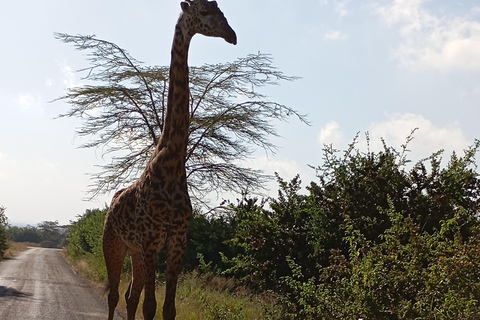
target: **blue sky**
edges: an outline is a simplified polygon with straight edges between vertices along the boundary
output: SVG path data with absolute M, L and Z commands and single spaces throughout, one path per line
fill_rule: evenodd
M 480 6 L 479 1 L 425 0 L 391 0 L 357 1 L 311 0 L 284 1 L 276 0 L 218 0 L 220 7 L 237 33 L 238 45 L 233 47 L 222 40 L 196 36 L 192 43 L 189 58 L 190 65 L 232 61 L 247 54 L 259 52 L 271 54 L 277 67 L 285 73 L 302 79 L 265 90 L 272 100 L 288 105 L 307 115 L 312 125 L 307 127 L 294 119 L 277 127 L 282 137 L 272 139 L 281 149 L 274 155 L 258 151 L 248 164 L 272 174 L 275 170 L 287 180 L 299 172 L 305 184 L 314 179 L 315 172 L 307 165 L 320 165 L 322 156 L 322 144 L 332 142 L 335 148 L 343 149 L 358 132 L 370 132 L 373 148 L 380 148 L 380 137 L 385 138 L 388 144 L 399 148 L 412 128 L 419 127 L 411 146 L 413 159 L 420 159 L 444 147 L 448 155 L 454 150 L 460 153 L 480 136 L 478 128 L 480 91 Z M 74 72 L 87 65 L 84 54 L 54 39 L 53 33 L 90 34 L 111 41 L 128 50 L 132 56 L 151 65 L 168 65 L 174 28 L 180 9 L 179 0 L 101 1 L 88 0 L 74 3 L 55 0 L 19 0 L 4 3 L 0 14 L 0 36 L 2 40 L 0 66 L 0 203 L 7 208 L 6 213 L 11 222 L 35 224 L 44 220 L 56 220 L 66 224 L 88 208 L 101 207 L 110 201 L 111 195 L 102 196 L 91 202 L 82 201 L 90 183 L 86 173 L 95 171 L 95 165 L 104 163 L 99 151 L 78 148 L 80 141 L 74 137 L 74 129 L 82 124 L 76 119 L 52 119 L 69 108 L 62 102 L 48 103 L 63 94 L 68 87 L 82 84 L 81 75 Z

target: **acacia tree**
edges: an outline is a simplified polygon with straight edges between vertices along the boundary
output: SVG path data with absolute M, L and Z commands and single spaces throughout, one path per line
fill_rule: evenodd
M 44 221 L 40 222 L 37 226 L 41 234 L 43 241 L 44 246 L 51 246 L 53 247 L 62 246 L 65 244 L 66 236 L 66 226 L 59 225 L 58 220 L 54 221 Z
M 260 171 L 242 166 L 242 161 L 249 157 L 257 147 L 274 154 L 276 147 L 268 138 L 278 135 L 272 121 L 286 121 L 292 116 L 307 124 L 306 117 L 292 108 L 270 100 L 258 90 L 264 86 L 276 85 L 281 81 L 294 81 L 296 77 L 287 76 L 273 66 L 271 56 L 259 53 L 249 55 L 232 62 L 216 64 L 206 64 L 200 67 L 190 67 L 190 112 L 191 120 L 186 165 L 189 186 L 193 200 L 199 205 L 208 193 L 224 191 L 239 193 L 245 190 L 258 190 L 269 177 Z M 91 84 L 68 89 L 67 94 L 57 99 L 67 101 L 72 109 L 58 117 L 76 117 L 84 120 L 83 126 L 77 129 L 77 135 L 92 139 L 79 147 L 102 149 L 102 155 L 111 155 L 111 162 L 100 166 L 100 171 L 90 175 L 94 182 L 89 192 L 93 196 L 115 190 L 134 181 L 146 166 L 162 131 L 167 99 L 169 66 L 147 66 L 130 56 L 128 52 L 113 43 L 90 36 L 74 36 L 66 34 L 56 34 L 56 38 L 66 43 L 71 43 L 79 50 L 87 50 L 90 66 L 78 71 L 86 73 L 84 79 Z

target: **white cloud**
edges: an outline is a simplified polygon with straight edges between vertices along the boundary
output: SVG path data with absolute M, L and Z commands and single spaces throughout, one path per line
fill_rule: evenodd
M 462 131 L 456 123 L 441 127 L 435 125 L 427 119 L 420 115 L 412 114 L 396 114 L 381 122 L 373 123 L 365 130 L 369 135 L 369 150 L 376 152 L 383 150 L 382 138 L 388 147 L 392 147 L 401 152 L 407 138 L 415 128 L 419 128 L 413 135 L 413 140 L 409 142 L 407 149 L 411 151 L 406 157 L 414 162 L 425 158 L 440 150 L 444 150 L 444 159 L 448 159 L 453 151 L 462 156 L 465 149 L 471 145 L 473 141 L 468 142 Z M 332 143 L 336 149 L 343 149 L 347 147 L 346 143 L 344 142 L 341 127 L 335 122 L 331 122 L 324 127 L 320 132 L 318 136 L 318 141 L 324 144 L 328 144 Z M 365 138 L 362 134 L 358 141 L 358 148 L 364 151 L 368 150 Z
M 16 160 L 10 157 L 6 154 L 4 154 L 0 153 L 0 178 L 2 182 L 2 184 L 0 184 L 0 187 L 3 186 L 5 187 L 9 185 L 9 179 L 16 174 L 13 174 L 17 168 L 18 170 L 18 164 Z
M 480 14 L 480 7 L 475 7 L 471 9 L 471 13 L 474 15 L 476 15 Z
M 394 49 L 393 57 L 399 61 L 401 65 L 412 70 L 425 69 L 434 69 L 444 71 L 455 69 L 480 69 L 480 23 L 468 17 L 440 17 L 425 9 L 423 5 L 427 0 L 396 0 L 390 5 L 376 7 L 377 12 L 387 24 L 398 26 L 402 42 Z M 478 7 L 472 8 L 472 13 L 476 12 Z
M 247 165 L 253 169 L 262 170 L 267 174 L 272 175 L 276 172 L 284 179 L 290 179 L 301 173 L 301 169 L 297 162 L 292 160 L 275 160 L 266 156 L 256 157 L 249 160 Z
M 273 176 L 276 171 L 284 181 L 289 181 L 299 174 L 301 179 L 304 182 L 315 181 L 315 172 L 311 169 L 303 171 L 296 161 L 292 160 L 281 160 L 275 159 L 265 156 L 260 156 L 258 157 L 253 157 L 242 161 L 238 164 L 242 166 L 251 168 L 255 170 L 262 170 L 265 174 Z M 259 190 L 262 196 L 269 196 L 276 197 L 278 190 L 278 184 L 274 178 L 265 184 L 265 192 Z M 238 195 L 238 194 L 225 193 L 220 196 L 224 199 L 227 199 L 234 202 Z M 217 195 L 211 195 L 212 200 Z
M 63 75 L 64 79 L 63 80 L 64 85 L 70 88 L 81 86 L 77 76 L 76 72 L 69 66 L 65 63 L 64 62 L 61 66 L 61 71 Z
M 344 137 L 342 132 L 338 123 L 334 121 L 334 122 L 327 123 L 324 128 L 321 129 L 317 136 L 317 141 L 322 145 L 328 145 L 332 144 L 335 147 L 340 147 L 343 145 L 344 141 Z
M 339 14 L 340 18 L 342 18 L 350 14 L 347 8 L 347 2 L 349 1 L 343 1 L 341 2 L 337 2 L 335 5 L 335 9 L 334 7 L 335 12 Z
M 420 115 L 410 114 L 397 114 L 392 116 L 387 121 L 372 124 L 368 130 L 370 134 L 371 144 L 372 150 L 380 150 L 382 146 L 380 138 L 383 138 L 388 146 L 392 146 L 399 151 L 401 150 L 401 145 L 405 143 L 407 138 L 413 129 L 419 128 L 413 135 L 414 139 L 409 143 L 408 148 L 412 151 L 411 156 L 416 160 L 430 156 L 434 152 L 444 149 L 446 157 L 449 157 L 454 150 L 458 154 L 463 155 L 463 150 L 472 144 L 468 142 L 463 133 L 456 123 L 443 127 L 438 127 Z
M 52 87 L 53 85 L 53 80 L 51 78 L 47 77 L 45 81 L 45 85 L 48 87 Z
M 37 110 L 43 113 L 44 111 L 42 104 L 41 98 L 38 96 L 36 97 L 31 94 L 20 94 L 18 98 L 16 100 L 17 104 L 22 108 L 26 110 Z
M 324 35 L 324 39 L 329 40 L 340 40 L 348 38 L 348 36 L 340 31 L 338 30 L 330 30 Z
M 41 159 L 37 159 L 37 164 L 36 164 L 39 168 L 48 169 L 55 169 L 59 166 L 55 164 L 46 159 L 40 158 Z
M 478 85 L 474 87 L 472 91 L 473 94 L 477 96 L 480 96 L 480 85 Z

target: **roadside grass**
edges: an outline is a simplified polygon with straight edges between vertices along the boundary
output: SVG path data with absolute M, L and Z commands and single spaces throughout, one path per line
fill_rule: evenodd
M 72 267 L 75 271 L 90 281 L 98 285 L 106 284 L 106 280 L 100 276 L 98 271 L 91 267 L 91 266 L 88 262 L 86 257 L 72 257 L 67 251 L 64 247 L 61 251 L 61 253 L 64 258 Z
M 211 273 L 203 274 L 194 271 L 194 272 L 182 275 L 179 279 L 176 298 L 177 320 L 269 320 L 278 319 L 279 315 L 274 308 L 275 304 L 275 299 L 271 296 L 253 294 L 250 290 L 233 279 L 215 275 Z M 165 297 L 165 282 L 158 282 L 156 291 L 157 309 L 155 319 L 162 319 L 162 315 L 163 301 Z M 120 286 L 120 304 L 123 308 L 127 308 L 123 297 L 128 287 L 129 279 L 125 276 Z M 143 300 L 143 292 L 137 311 L 137 316 L 142 316 Z
M 19 243 L 15 242 L 8 242 L 8 248 L 5 252 L 3 258 L 5 259 L 9 259 L 13 257 L 15 255 L 28 249 L 28 247 L 38 247 L 39 245 L 34 243 L 24 242 Z
M 204 274 L 195 271 L 191 273 L 183 274 L 179 279 L 176 298 L 177 320 L 271 320 L 279 318 L 279 313 L 275 309 L 275 300 L 273 296 L 255 294 L 236 280 L 213 274 L 208 272 Z M 97 272 L 86 259 L 71 259 L 64 249 L 62 252 L 67 260 L 77 272 L 98 285 L 106 285 L 106 281 L 99 277 Z M 165 282 L 158 280 L 156 293 L 157 309 L 155 319 L 162 319 L 162 311 L 165 294 Z M 119 288 L 120 297 L 118 306 L 126 310 L 126 303 L 124 298 L 130 279 L 129 274 L 123 274 Z M 142 294 L 137 311 L 137 317 L 142 318 L 143 300 L 143 292 Z

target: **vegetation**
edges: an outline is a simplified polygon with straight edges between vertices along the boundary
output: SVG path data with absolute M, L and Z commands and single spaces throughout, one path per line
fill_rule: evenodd
M 26 243 L 24 242 L 36 244 L 43 247 L 56 248 L 62 247 L 66 245 L 66 226 L 59 225 L 58 221 L 44 221 L 34 226 L 27 225 L 26 227 L 9 226 L 7 229 L 7 235 L 9 240 L 13 242 Z
M 258 53 L 228 63 L 190 67 L 190 111 L 191 121 L 186 163 L 190 193 L 196 205 L 204 204 L 205 195 L 219 190 L 240 193 L 246 189 L 251 190 L 261 188 L 266 177 L 263 173 L 240 165 L 239 161 L 250 156 L 256 146 L 272 153 L 277 148 L 268 139 L 278 134 L 272 124 L 274 120 L 285 121 L 294 116 L 306 123 L 305 117 L 290 107 L 269 100 L 260 92 L 263 87 L 276 84 L 280 81 L 292 81 L 297 78 L 285 75 L 274 67 L 270 56 Z M 86 71 L 85 79 L 94 84 L 69 89 L 66 96 L 59 98 L 71 104 L 71 109 L 59 117 L 76 117 L 85 121 L 77 130 L 78 135 L 93 139 L 80 147 L 102 149 L 104 154 L 113 155 L 112 162 L 102 166 L 100 172 L 92 174 L 93 183 L 92 195 L 117 190 L 135 180 L 146 166 L 162 130 L 168 91 L 169 66 L 148 67 L 129 55 L 127 51 L 113 43 L 89 36 L 75 36 L 57 33 L 57 38 L 66 43 L 71 43 L 79 50 L 87 50 L 90 66 L 81 71 Z
M 11 258 L 15 255 L 28 249 L 29 246 L 38 246 L 38 244 L 32 243 L 23 243 L 11 242 L 7 242 L 8 247 L 5 252 L 3 258 L 7 259 Z
M 8 229 L 8 237 L 11 241 L 18 242 L 28 242 L 41 244 L 40 243 L 42 240 L 42 235 L 41 237 L 40 230 L 35 226 L 28 225 L 24 227 L 11 226 Z
M 267 319 L 268 314 L 274 314 L 273 300 L 266 295 L 255 295 L 246 287 L 241 285 L 239 281 L 219 275 L 224 265 L 221 254 L 217 250 L 225 249 L 228 253 L 229 247 L 223 242 L 234 234 L 233 224 L 231 220 L 224 217 L 216 218 L 208 218 L 197 213 L 192 218 L 189 234 L 189 247 L 185 257 L 185 269 L 192 271 L 180 278 L 177 296 L 178 306 L 177 318 L 186 320 L 197 319 Z M 68 230 L 68 239 L 67 256 L 77 270 L 81 272 L 87 277 L 96 281 L 106 281 L 107 276 L 103 256 L 101 243 L 104 217 L 109 208 L 88 210 L 73 223 Z M 165 286 L 163 273 L 165 269 L 164 260 L 161 255 L 158 265 L 158 283 L 157 298 L 163 302 Z M 130 270 L 130 262 L 127 257 L 124 266 L 124 271 L 127 276 L 122 281 L 120 288 L 122 297 L 126 291 L 128 286 Z M 126 306 L 124 301 L 120 301 L 120 305 Z M 141 303 L 138 310 L 141 315 Z M 209 259 L 207 264 L 204 259 Z M 159 310 L 157 317 L 161 315 Z
M 177 320 L 261 320 L 273 319 L 274 316 L 278 317 L 281 314 L 275 309 L 274 300 L 270 295 L 254 295 L 249 288 L 241 285 L 232 278 L 226 278 L 209 272 L 203 273 L 196 271 L 186 274 L 180 278 L 177 293 Z M 162 281 L 158 286 L 157 295 L 157 301 L 164 301 L 165 285 Z M 158 303 L 156 319 L 161 319 L 162 309 L 163 303 Z M 127 280 L 123 283 L 122 294 L 126 291 L 128 284 Z M 138 314 L 140 317 L 142 305 L 140 303 Z M 124 300 L 120 302 L 125 307 Z
M 6 208 L 0 205 L 0 261 L 4 258 L 10 258 L 14 255 L 18 253 L 27 249 L 27 245 L 34 246 L 40 244 L 42 237 L 35 231 L 35 241 L 30 242 L 28 238 L 23 236 L 29 235 L 32 227 L 28 226 L 25 228 L 13 227 L 9 225 L 7 216 L 5 215 Z
M 381 152 L 362 152 L 356 148 L 356 139 L 345 152 L 339 152 L 326 145 L 324 163 L 316 168 L 318 180 L 310 183 L 306 193 L 302 191 L 299 176 L 288 182 L 277 176 L 279 187 L 278 197 L 260 200 L 247 198 L 229 206 L 229 214 L 204 216 L 198 211 L 192 219 L 185 265 L 186 273 L 179 285 L 179 309 L 192 310 L 187 306 L 194 306 L 198 313 L 184 315 L 185 319 L 458 319 L 476 319 L 480 313 L 480 225 L 479 216 L 480 186 L 475 157 L 480 145 L 479 140 L 461 156 L 452 154 L 447 164 L 442 165 L 442 151 L 415 164 L 408 162 L 406 144 L 400 152 L 385 145 Z M 69 229 L 69 253 L 98 260 L 92 264 L 102 280 L 106 276 L 100 267 L 104 260 L 97 251 L 105 209 L 89 211 Z M 158 298 L 162 297 L 164 265 L 158 263 Z M 127 262 L 124 269 L 128 275 L 129 267 Z
M 5 213 L 6 209 L 4 206 L 0 205 L 0 261 L 4 258 L 11 258 L 13 255 L 25 250 L 26 250 L 26 245 L 16 243 L 9 241 L 9 232 L 11 227 L 9 226 L 8 219 Z
M 5 214 L 5 212 L 6 208 L 0 205 L 0 260 L 2 259 L 5 253 L 5 252 L 8 248 L 7 238 L 7 234 L 6 229 L 8 225 L 8 220 Z
M 93 279 L 102 281 L 106 280 L 107 274 L 103 256 L 102 241 L 103 224 L 108 208 L 88 210 L 82 215 L 78 216 L 78 221 L 72 222 L 67 231 L 67 242 L 68 240 L 67 252 L 68 256 L 75 261 L 81 260 L 86 262 L 88 267 L 84 269 L 84 273 L 89 277 Z
M 480 141 L 466 151 L 463 158 L 453 154 L 447 166 L 441 167 L 441 151 L 407 169 L 406 146 L 399 152 L 385 146 L 384 151 L 362 153 L 355 148 L 355 141 L 343 155 L 326 146 L 324 164 L 317 168 L 319 182 L 311 182 L 307 195 L 299 194 L 300 182 L 298 177 L 288 183 L 279 178 L 280 189 L 278 199 L 269 199 L 269 210 L 251 200 L 245 200 L 235 208 L 238 214 L 239 226 L 232 243 L 244 251 L 232 260 L 233 266 L 229 271 L 260 290 L 272 290 L 277 293 L 284 319 L 476 319 L 480 313 L 480 263 L 479 182 L 475 159 Z

